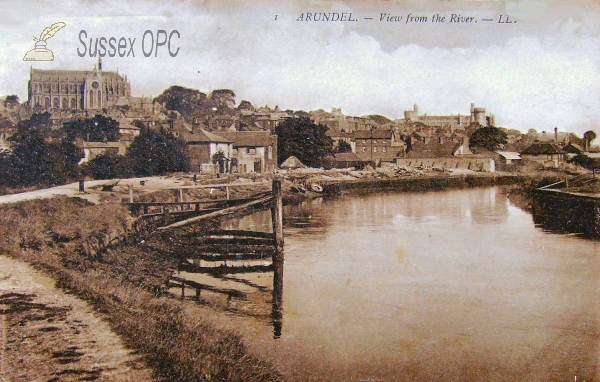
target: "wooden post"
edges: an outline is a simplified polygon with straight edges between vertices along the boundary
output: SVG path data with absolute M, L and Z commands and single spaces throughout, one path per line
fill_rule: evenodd
M 85 184 L 84 179 L 80 179 L 79 182 L 79 192 L 84 193 L 85 191 Z
M 148 214 L 148 206 L 146 203 L 143 208 L 143 212 L 144 214 Z
M 281 179 L 274 179 L 272 183 L 272 191 L 273 199 L 271 208 L 273 231 L 275 237 L 276 245 L 278 250 L 283 251 L 283 231 L 282 190 L 282 184 Z
M 181 298 L 183 299 L 185 296 L 185 285 L 184 281 L 181 281 Z
M 183 188 L 182 190 L 180 187 L 179 192 L 178 202 L 183 202 Z
M 273 309 L 279 311 L 282 309 L 283 283 L 283 275 L 284 255 L 283 248 L 284 244 L 283 231 L 282 190 L 282 183 L 281 179 L 274 179 L 272 183 L 272 190 L 273 198 L 271 208 L 272 221 L 275 244 L 275 249 L 272 260 L 274 270 L 273 289 Z
M 228 200 L 230 199 L 230 195 L 229 188 L 228 186 L 225 187 L 226 191 L 226 199 Z
M 163 220 L 165 225 L 169 224 L 168 223 L 168 217 L 169 211 L 167 206 L 165 204 L 163 207 Z
M 133 187 L 131 186 L 129 186 L 129 195 L 130 203 L 133 203 L 134 201 L 133 191 Z
M 199 288 L 196 288 L 196 291 L 195 300 L 198 301 L 200 300 L 201 292 L 201 288 L 197 287 Z

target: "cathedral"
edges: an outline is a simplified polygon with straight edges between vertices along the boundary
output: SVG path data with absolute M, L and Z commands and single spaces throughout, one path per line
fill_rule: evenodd
M 28 103 L 31 110 L 44 111 L 52 109 L 57 110 L 100 110 L 111 107 L 129 105 L 131 100 L 131 87 L 126 76 L 121 76 L 118 72 L 102 70 L 102 62 L 100 59 L 92 71 L 62 70 L 49 70 L 31 69 L 28 90 Z

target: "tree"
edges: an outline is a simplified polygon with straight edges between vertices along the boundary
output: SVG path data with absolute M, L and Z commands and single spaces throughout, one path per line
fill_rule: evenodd
M 598 163 L 599 161 L 595 158 L 591 158 L 584 154 L 579 154 L 569 161 L 572 163 L 585 168 L 590 169 L 594 169 L 600 167 L 600 163 Z
M 109 117 L 106 117 L 102 115 L 97 115 L 92 118 L 80 119 L 64 123 L 62 131 L 65 138 L 71 141 L 74 141 L 78 138 L 91 142 L 116 142 L 120 140 L 119 122 Z
M 595 138 L 596 140 L 596 135 L 594 131 L 590 130 L 588 131 L 586 131 L 583 136 L 584 146 L 584 150 L 589 151 L 590 149 L 591 143 Z
M 329 127 L 314 122 L 308 118 L 303 117 L 301 118 L 292 118 L 284 120 L 276 126 L 275 133 L 278 138 L 278 163 L 281 164 L 290 156 L 296 156 L 305 164 L 312 167 L 319 167 L 323 164 L 326 157 L 334 154 L 333 140 L 325 134 Z
M 344 140 L 340 140 L 337 148 L 337 152 L 340 153 L 345 153 L 352 152 L 352 148 L 350 144 L 346 141 Z
M 226 162 L 226 154 L 221 150 L 220 150 L 213 154 L 213 155 L 211 159 L 213 164 L 218 165 L 218 172 L 220 173 L 225 172 L 226 168 L 225 164 Z
M 212 91 L 209 98 L 211 103 L 212 108 L 216 108 L 216 113 L 226 115 L 231 115 L 234 110 L 235 104 L 235 99 L 236 95 L 232 90 L 228 89 L 217 89 Z
M 507 134 L 500 129 L 494 126 L 489 126 L 485 127 L 481 127 L 474 131 L 469 140 L 470 147 L 475 148 L 479 148 L 484 149 L 490 151 L 494 151 L 499 149 L 503 147 L 507 142 Z
M 11 186 L 19 186 L 42 185 L 47 186 L 61 184 L 77 177 L 78 173 L 77 165 L 82 155 L 81 150 L 71 142 L 64 140 L 50 143 L 46 142 L 46 138 L 49 121 L 49 116 L 35 115 L 28 120 L 20 121 L 15 134 L 9 138 L 11 145 L 11 153 L 5 156 L 2 161 L 2 166 L 10 166 L 2 171 L 5 176 L 2 181 Z
M 162 128 L 160 130 L 146 129 L 136 136 L 127 151 L 126 157 L 130 158 L 133 169 L 136 176 L 148 176 L 164 174 L 170 172 L 188 171 L 189 165 L 189 159 L 187 153 L 185 141 L 176 137 L 171 133 Z
M 86 169 L 94 179 L 104 179 L 125 178 L 132 177 L 135 175 L 132 168 L 131 159 L 127 157 L 118 155 L 110 152 L 106 152 L 97 156 L 86 164 Z
M 160 95 L 153 100 L 153 103 L 157 101 L 162 104 L 165 104 L 165 109 L 173 111 L 178 111 L 184 118 L 188 119 L 194 116 L 198 111 L 206 109 L 207 111 L 210 107 L 208 103 L 206 94 L 202 93 L 198 90 L 175 85 L 168 88 Z
M 4 107 L 11 107 L 18 106 L 19 104 L 19 98 L 18 96 L 13 94 L 13 95 L 7 95 L 4 101 Z
M 246 100 L 242 100 L 237 108 L 239 110 L 247 110 L 254 111 L 255 109 L 251 102 Z

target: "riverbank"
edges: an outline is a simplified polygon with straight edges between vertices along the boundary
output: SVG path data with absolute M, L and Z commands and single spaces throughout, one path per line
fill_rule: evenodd
M 193 180 L 184 176 L 175 176 L 168 179 L 145 179 L 143 186 L 140 180 L 128 180 L 130 184 L 120 182 L 110 191 L 93 190 L 99 197 L 99 204 L 95 205 L 77 198 L 58 197 L 46 200 L 34 200 L 17 202 L 0 206 L 0 247 L 12 257 L 28 262 L 53 277 L 61 287 L 88 301 L 121 337 L 129 348 L 136 350 L 153 370 L 155 380 L 190 380 L 267 381 L 284 379 L 274 367 L 248 354 L 245 346 L 232 329 L 222 329 L 222 323 L 210 315 L 199 317 L 190 315 L 181 307 L 181 303 L 166 291 L 164 283 L 177 269 L 177 261 L 168 251 L 168 238 L 144 241 L 131 235 L 131 226 L 134 219 L 120 202 L 130 195 L 129 186 L 135 186 L 135 200 L 169 201 L 178 197 L 176 186 L 193 186 Z M 310 191 L 301 192 L 297 186 L 317 183 L 327 190 L 331 187 L 342 187 L 342 192 L 356 191 L 371 192 L 375 189 L 393 189 L 405 191 L 488 185 L 506 181 L 518 181 L 519 177 L 511 177 L 471 174 L 460 176 L 437 175 L 393 177 L 378 173 L 339 173 L 292 173 L 278 174 L 284 177 L 283 190 L 286 204 L 295 203 L 324 194 Z M 222 198 L 225 192 L 219 189 L 190 189 L 184 196 L 188 200 Z M 230 176 L 219 178 L 219 182 L 242 182 L 255 183 L 276 175 L 265 177 L 242 178 Z M 255 186 L 232 188 L 232 198 L 244 196 L 257 191 Z M 103 249 L 104 237 L 129 237 L 114 246 Z M 215 184 L 216 178 L 199 179 L 198 184 Z M 101 250 L 92 253 L 86 249 L 91 246 Z M 269 183 L 265 181 L 264 189 L 269 189 Z
M 53 278 L 59 287 L 88 302 L 121 338 L 129 349 L 135 350 L 152 370 L 154 380 L 176 381 L 273 381 L 282 379 L 273 367 L 249 355 L 240 339 L 233 332 L 221 330 L 209 317 L 192 317 L 184 312 L 179 301 L 164 293 L 164 283 L 177 267 L 176 261 L 163 251 L 145 247 L 139 242 L 122 243 L 117 249 L 108 249 L 93 256 L 86 255 L 82 248 L 110 232 L 126 232 L 133 218 L 123 206 L 116 204 L 92 205 L 79 199 L 67 198 L 54 198 L 46 200 L 34 200 L 0 206 L 0 248 L 9 256 L 29 263 Z M 41 343 L 49 352 L 54 351 L 49 343 Z M 19 325 L 13 325 L 10 330 L 19 330 Z M 28 358 L 25 351 L 21 356 Z

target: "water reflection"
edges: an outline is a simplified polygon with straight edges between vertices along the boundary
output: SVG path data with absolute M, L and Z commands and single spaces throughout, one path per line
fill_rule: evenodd
M 533 217 L 536 225 L 548 231 L 558 233 L 574 233 L 586 238 L 596 239 L 600 237 L 599 227 L 600 217 L 600 211 L 596 202 L 592 200 L 588 201 L 571 199 L 557 196 L 551 194 L 547 195 L 540 194 L 536 196 L 533 202 Z
M 285 282 L 283 311 L 272 320 L 280 324 L 285 315 L 285 329 L 275 326 L 264 335 L 277 341 L 260 338 L 250 342 L 263 356 L 277 359 L 286 374 L 303 379 L 311 371 L 315 380 L 466 380 L 470 381 L 543 380 L 599 380 L 598 359 L 600 348 L 600 265 L 595 243 L 570 236 L 547 234 L 534 226 L 532 216 L 508 203 L 504 188 L 489 188 L 422 193 L 377 194 L 320 201 L 312 208 L 310 204 L 286 209 Z M 294 224 L 297 210 L 301 219 L 320 221 L 328 229 L 319 230 L 316 224 L 308 232 Z

